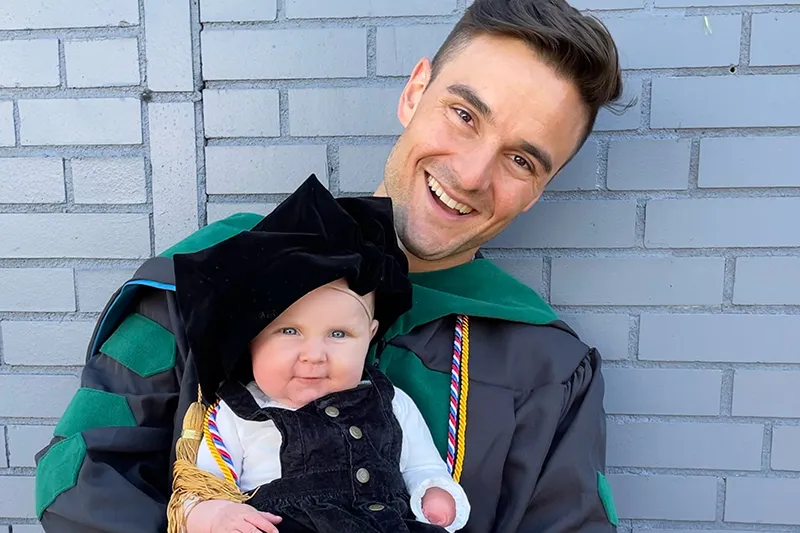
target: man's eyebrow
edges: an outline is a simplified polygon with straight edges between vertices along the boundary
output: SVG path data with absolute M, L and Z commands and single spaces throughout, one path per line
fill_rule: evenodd
M 523 151 L 527 152 L 540 162 L 547 174 L 549 174 L 552 170 L 552 160 L 549 154 L 545 151 L 536 146 L 525 141 L 522 141 L 520 145 Z
M 465 84 L 455 84 L 447 87 L 448 92 L 449 92 L 464 99 L 489 121 L 492 117 L 492 112 L 488 105 L 481 99 L 473 88 Z

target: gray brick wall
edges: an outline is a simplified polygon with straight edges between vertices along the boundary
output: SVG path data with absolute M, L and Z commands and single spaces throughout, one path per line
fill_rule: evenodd
M 800 531 L 800 399 L 800 175 L 794 158 L 800 148 L 800 45 L 800 0 L 572 0 L 605 21 L 620 44 L 631 109 L 620 117 L 603 111 L 591 139 L 535 206 L 487 246 L 486 254 L 542 294 L 577 331 L 606 357 L 609 471 L 624 532 Z M 395 116 L 398 93 L 419 55 L 432 55 L 469 0 L 104 0 L 5 0 L 0 3 L 0 325 L 0 533 L 40 533 L 33 512 L 33 453 L 45 443 L 74 391 L 90 330 L 111 293 L 141 262 L 197 228 L 241 210 L 266 214 L 312 171 L 336 194 L 372 193 L 400 126 Z

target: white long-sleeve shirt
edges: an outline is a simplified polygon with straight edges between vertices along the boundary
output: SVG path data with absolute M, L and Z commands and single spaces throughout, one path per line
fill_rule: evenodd
M 432 487 L 442 488 L 452 495 L 456 503 L 456 515 L 452 524 L 446 528 L 450 533 L 465 527 L 471 507 L 463 488 L 452 479 L 436 448 L 429 430 L 417 406 L 405 392 L 396 387 L 392 404 L 394 413 L 402 429 L 403 436 L 400 463 L 400 469 L 411 497 L 410 504 L 417 520 L 428 523 L 422 511 L 422 498 L 427 490 Z M 233 466 L 239 476 L 241 490 L 246 492 L 281 477 L 280 451 L 282 436 L 272 421 L 248 421 L 237 417 L 227 404 L 221 401 L 218 407 L 216 418 L 217 427 L 233 462 Z M 198 452 L 197 466 L 220 477 L 225 477 L 203 441 Z M 269 399 L 253 381 L 247 388 L 261 408 L 274 407 L 292 409 Z

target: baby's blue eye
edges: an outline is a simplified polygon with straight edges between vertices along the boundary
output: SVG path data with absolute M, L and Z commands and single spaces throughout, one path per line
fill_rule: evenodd
M 283 334 L 290 335 L 295 335 L 297 332 L 298 331 L 294 328 L 282 328 L 281 331 Z
M 343 331 L 339 330 L 332 332 L 332 336 L 335 338 L 344 338 L 346 335 Z

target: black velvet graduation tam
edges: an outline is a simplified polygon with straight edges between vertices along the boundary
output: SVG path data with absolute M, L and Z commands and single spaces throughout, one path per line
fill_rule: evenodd
M 411 284 L 408 278 L 408 263 L 397 242 L 390 198 L 375 197 L 335 198 L 312 174 L 295 192 L 254 227 L 199 252 L 174 255 L 177 301 L 186 329 L 188 343 L 193 353 L 201 387 L 206 400 L 213 401 L 219 386 L 225 379 L 237 379 L 246 382 L 252 379 L 249 343 L 265 327 L 293 303 L 309 292 L 336 279 L 345 278 L 351 290 L 361 295 L 376 291 L 375 318 L 380 324 L 374 340 L 379 339 L 397 318 L 411 307 Z

